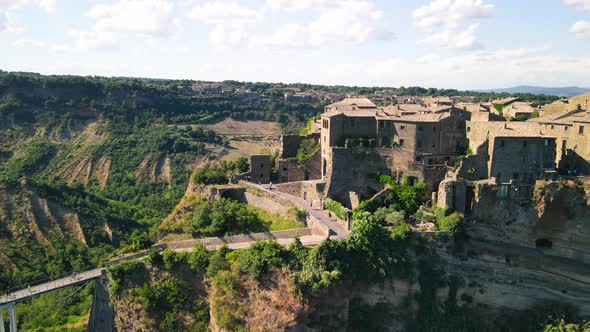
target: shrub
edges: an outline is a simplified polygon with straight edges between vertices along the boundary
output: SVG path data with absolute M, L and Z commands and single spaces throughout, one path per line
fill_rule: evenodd
M 193 174 L 193 179 L 196 183 L 205 185 L 222 184 L 227 184 L 229 181 L 225 170 L 217 165 L 213 166 L 211 164 L 207 164 L 195 171 L 194 176 Z
M 238 256 L 239 267 L 242 272 L 246 273 L 254 280 L 259 281 L 261 277 L 264 273 L 268 272 L 269 268 L 273 266 L 278 267 L 282 267 L 285 263 L 286 253 L 284 248 L 275 241 L 270 240 L 268 241 L 258 241 L 254 243 L 247 249 Z
M 450 209 L 443 209 L 434 207 L 434 210 L 436 218 L 436 222 L 438 227 L 440 231 L 445 231 L 451 234 L 455 234 L 459 229 L 461 223 L 463 219 L 462 215 L 456 212 L 452 213 Z
M 191 269 L 196 272 L 200 272 L 206 270 L 209 263 L 209 255 L 204 244 L 200 242 L 196 242 L 195 247 L 194 246 L 193 251 L 188 254 L 187 261 Z
M 303 139 L 297 151 L 296 159 L 300 162 L 306 161 L 307 160 L 320 148 L 320 144 L 315 141 L 314 139 Z
M 349 209 L 345 207 L 340 203 L 336 201 L 329 198 L 324 199 L 324 208 L 329 210 L 334 213 L 337 217 L 344 220 L 348 220 L 352 215 L 352 211 Z
M 182 253 L 178 253 L 170 249 L 165 249 L 162 253 L 162 255 L 163 265 L 166 270 L 170 270 L 174 268 L 180 263 L 184 261 L 185 255 Z
M 209 264 L 207 268 L 207 273 L 209 277 L 213 277 L 217 275 L 219 271 L 229 269 L 229 264 L 225 256 L 230 252 L 229 248 L 225 245 L 224 245 L 217 250 L 216 250 L 209 260 Z

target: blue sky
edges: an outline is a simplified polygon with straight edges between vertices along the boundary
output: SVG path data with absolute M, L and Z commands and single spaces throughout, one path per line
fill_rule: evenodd
M 467 89 L 503 87 L 516 85 L 577 86 L 590 87 L 590 0 L 304 0 L 0 0 L 0 69 L 38 72 L 46 74 L 66 74 L 176 78 L 215 80 L 231 79 L 252 81 L 299 82 L 372 86 L 419 86 Z

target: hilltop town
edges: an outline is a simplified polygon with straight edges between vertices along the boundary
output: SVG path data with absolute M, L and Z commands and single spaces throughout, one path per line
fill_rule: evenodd
M 374 331 L 503 330 L 531 330 L 564 315 L 567 322 L 580 322 L 590 316 L 590 254 L 590 201 L 587 94 L 566 99 L 548 96 L 493 94 L 417 88 L 373 88 L 237 82 L 203 83 L 188 81 L 56 76 L 0 72 L 0 247 L 0 310 L 7 324 L 25 329 L 77 326 L 103 331 L 108 324 L 125 331 L 225 330 L 317 330 L 319 325 L 330 330 L 362 330 L 369 321 Z M 73 291 L 71 309 L 57 304 Z M 538 309 L 551 303 L 551 311 Z
M 313 121 L 305 135 L 283 135 L 281 139 L 282 146 L 275 174 L 271 174 L 270 155 L 252 155 L 250 177 L 253 182 L 268 183 L 274 179 L 278 189 L 293 192 L 293 188 L 298 187 L 299 194 L 303 199 L 318 200 L 324 195 L 352 208 L 384 188 L 376 179 L 381 175 L 391 176 L 398 183 L 410 183 L 425 182 L 432 197 L 432 204 L 462 212 L 476 210 L 482 194 L 482 185 L 491 190 L 501 199 L 530 199 L 536 180 L 555 180 L 559 176 L 575 177 L 589 175 L 590 146 L 588 142 L 590 115 L 587 95 L 557 101 L 542 108 L 514 97 L 483 103 L 457 102 L 451 97 L 403 98 L 385 106 L 379 106 L 368 98 L 347 98 L 326 106 L 323 113 Z M 304 159 L 296 157 L 303 145 L 308 151 Z

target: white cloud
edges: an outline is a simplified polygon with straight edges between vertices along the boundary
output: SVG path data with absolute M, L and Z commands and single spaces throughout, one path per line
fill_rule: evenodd
M 168 37 L 178 32 L 180 26 L 180 22 L 174 10 L 175 5 L 172 1 L 156 0 L 120 0 L 111 4 L 99 4 L 90 9 L 87 15 L 96 20 L 94 30 L 100 32 L 127 33 L 133 33 L 146 35 L 156 37 Z
M 436 32 L 419 41 L 420 44 L 425 44 L 441 48 L 462 49 L 473 49 L 480 46 L 475 33 L 480 24 L 471 24 L 466 30 L 458 30 L 444 29 L 439 32 Z
M 317 10 L 324 10 L 331 7 L 335 7 L 343 1 L 335 0 L 266 0 L 266 7 L 275 10 L 297 11 L 310 9 Z
M 449 56 L 442 56 L 438 54 L 429 54 L 419 58 L 401 57 L 394 57 L 380 61 L 343 64 L 325 64 L 322 70 L 327 84 L 343 84 L 391 86 L 419 86 L 445 88 L 472 89 L 536 84 L 550 86 L 568 86 L 574 84 L 590 84 L 590 57 L 580 56 L 552 56 L 547 48 L 518 48 L 516 49 L 502 49 L 491 51 L 477 51 Z
M 563 3 L 567 5 L 571 5 L 574 6 L 578 9 L 583 11 L 590 12 L 590 0 L 562 0 L 562 4 Z
M 383 11 L 377 10 L 374 3 L 367 1 L 344 1 L 336 8 L 323 12 L 318 19 L 314 20 L 309 26 L 310 42 L 314 46 L 332 45 L 337 43 L 354 44 L 359 44 L 369 40 L 382 39 L 392 35 L 382 27 Z
M 344 1 L 328 0 L 307 0 L 297 1 L 275 0 L 267 0 L 263 7 L 255 9 L 241 6 L 235 2 L 221 3 L 207 3 L 195 6 L 189 16 L 194 19 L 211 26 L 209 37 L 210 43 L 216 46 L 241 46 L 255 48 L 313 48 L 337 45 L 354 45 L 373 40 L 391 38 L 392 34 L 386 29 L 383 12 L 378 9 L 373 1 L 365 0 L 348 0 Z M 291 23 L 291 11 L 301 11 L 304 18 Z M 280 24 L 276 22 L 287 22 Z
M 56 8 L 56 0 L 40 0 L 39 2 L 39 6 L 48 12 L 55 12 Z
M 589 21 L 582 20 L 577 22 L 571 27 L 570 31 L 576 34 L 576 37 L 582 39 L 590 39 L 590 21 Z
M 12 45 L 17 48 L 23 49 L 26 48 L 41 48 L 45 47 L 46 44 L 44 42 L 35 40 L 27 39 L 19 39 L 21 40 L 16 40 Z
M 483 18 L 491 16 L 494 12 L 495 8 L 493 4 L 486 3 L 482 0 L 433 0 L 429 4 L 419 7 L 413 11 L 413 17 L 417 26 L 429 34 L 426 38 L 422 39 L 420 43 L 443 48 L 466 49 L 471 49 L 481 45 L 477 39 L 475 32 L 479 25 L 475 24 L 467 25 L 467 21 L 479 18 Z
M 228 24 L 232 25 L 246 23 L 252 23 L 259 19 L 259 15 L 257 10 L 241 6 L 236 2 L 221 3 L 219 2 L 209 2 L 204 4 L 200 4 L 193 7 L 189 15 L 192 18 L 206 24 Z

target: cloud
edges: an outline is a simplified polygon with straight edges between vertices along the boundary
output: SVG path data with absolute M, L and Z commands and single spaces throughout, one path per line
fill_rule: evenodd
M 13 19 L 12 12 L 17 10 L 30 4 L 32 2 L 29 0 L 0 0 L 0 32 L 18 32 L 24 29 L 16 24 Z M 49 12 L 55 11 L 56 5 L 55 0 L 40 0 L 38 3 L 39 7 L 44 9 Z
M 312 9 L 315 10 L 324 10 L 328 8 L 335 7 L 343 1 L 336 0 L 300 0 L 296 1 L 292 0 L 266 0 L 265 4 L 267 8 L 275 10 L 295 11 Z
M 62 54 L 75 51 L 99 50 L 108 51 L 115 50 L 128 41 L 149 41 L 153 39 L 163 39 L 175 37 L 182 29 L 181 21 L 175 3 L 167 0 L 119 0 L 109 3 L 101 3 L 94 6 L 87 12 L 87 16 L 94 20 L 92 27 L 86 30 L 74 29 L 69 34 L 75 40 L 70 44 L 54 45 L 50 51 L 54 54 Z
M 472 24 L 466 29 L 457 31 L 449 29 L 444 29 L 439 32 L 436 32 L 419 41 L 419 44 L 426 44 L 441 48 L 462 49 L 474 49 L 480 46 L 475 33 L 480 24 Z
M 430 34 L 425 38 L 418 42 L 420 43 L 442 48 L 463 49 L 472 49 L 481 46 L 475 33 L 480 24 L 473 24 L 467 25 L 467 21 L 480 18 L 485 18 L 490 16 L 494 13 L 495 7 L 493 4 L 486 3 L 482 0 L 433 0 L 429 4 L 419 7 L 413 11 L 413 16 L 417 27 Z
M 259 15 L 256 10 L 242 6 L 235 2 L 222 3 L 218 2 L 209 2 L 207 3 L 201 4 L 194 6 L 190 12 L 189 17 L 206 24 L 229 24 L 231 25 L 247 23 L 253 23 L 259 19 Z
M 305 0 L 297 1 L 275 0 L 267 0 L 263 7 L 254 9 L 241 6 L 235 2 L 221 3 L 207 3 L 195 6 L 189 16 L 194 19 L 211 26 L 209 36 L 210 43 L 218 47 L 237 46 L 255 48 L 314 48 L 338 45 L 354 45 L 373 40 L 391 39 L 393 35 L 386 27 L 383 12 L 376 8 L 374 1 L 362 0 L 348 0 L 344 1 L 326 0 Z M 293 11 L 300 11 L 303 18 L 295 22 L 289 22 Z
M 590 0 L 562 0 L 562 3 L 569 5 L 575 6 L 578 10 L 587 11 L 585 12 L 590 12 Z
M 577 22 L 571 27 L 570 31 L 576 34 L 576 37 L 580 39 L 590 39 L 590 21 L 582 20 Z
M 55 12 L 56 8 L 56 0 L 40 0 L 39 2 L 39 6 L 48 12 L 53 13 L 51 12 Z
M 46 44 L 44 42 L 35 40 L 27 39 L 19 39 L 21 40 L 16 40 L 12 45 L 17 48 L 23 49 L 26 48 L 41 48 L 45 47 Z
M 141 34 L 156 37 L 168 37 L 178 32 L 180 23 L 174 10 L 175 5 L 172 1 L 156 0 L 120 0 L 111 4 L 99 4 L 90 9 L 87 15 L 96 20 L 94 30 L 98 32 L 129 33 Z
M 590 58 L 583 56 L 553 56 L 548 48 L 511 48 L 488 51 L 482 50 L 448 56 L 443 56 L 439 53 L 427 54 L 418 58 L 397 56 L 377 61 L 365 61 L 357 63 L 339 64 L 324 64 L 322 71 L 326 81 L 320 82 L 328 84 L 346 84 L 378 86 L 420 86 L 444 88 L 473 89 L 533 84 L 537 85 L 558 86 L 571 85 L 573 81 L 577 84 L 590 84 Z

